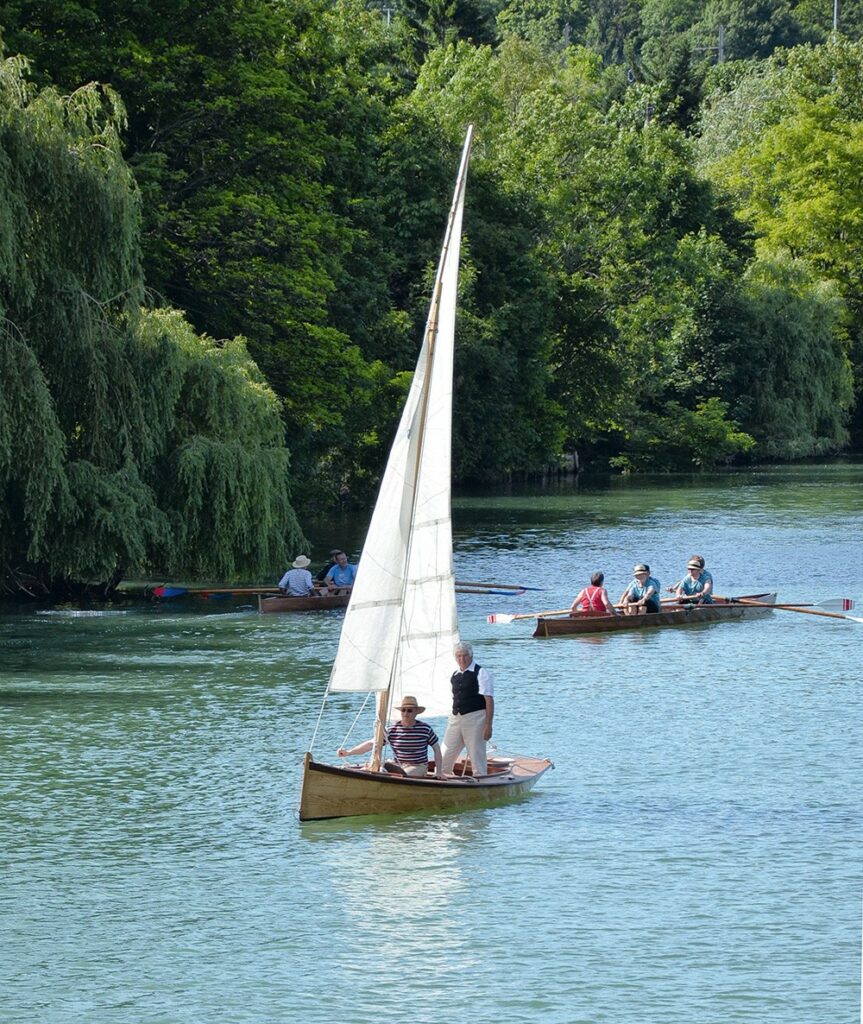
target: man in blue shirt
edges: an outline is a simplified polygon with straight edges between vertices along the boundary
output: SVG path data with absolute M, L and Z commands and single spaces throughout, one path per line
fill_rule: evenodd
M 349 564 L 347 559 L 347 555 L 343 552 L 339 552 L 336 556 L 336 562 L 327 574 L 325 581 L 328 587 L 336 591 L 352 587 L 356 576 L 356 566 Z
M 712 591 L 713 587 L 713 579 L 711 574 L 704 569 L 704 563 L 699 557 L 693 556 L 687 564 L 688 574 L 677 587 L 675 592 L 679 598 L 686 598 L 693 603 L 713 603 Z
M 661 586 L 658 580 L 650 575 L 650 568 L 648 564 L 640 563 L 634 566 L 634 579 L 628 586 L 621 597 L 620 602 L 624 607 L 625 613 L 642 612 L 657 613 L 660 609 L 660 595 Z

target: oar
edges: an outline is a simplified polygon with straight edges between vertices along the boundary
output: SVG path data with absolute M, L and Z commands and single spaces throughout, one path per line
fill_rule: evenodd
M 863 623 L 863 618 L 826 611 L 819 611 L 812 609 L 791 605 L 772 604 L 757 601 L 745 598 L 730 598 L 728 603 L 734 603 L 771 609 L 793 611 L 799 613 L 839 619 L 850 621 L 857 623 Z
M 532 613 L 509 614 L 507 613 L 493 613 L 487 616 L 487 622 L 494 624 L 507 624 L 518 619 L 535 619 L 541 617 L 548 617 L 567 614 L 570 612 L 570 607 L 562 609 Z
M 497 587 L 492 590 L 487 587 L 462 587 L 456 584 L 456 594 L 492 594 L 496 597 L 520 597 L 525 592 L 522 590 L 499 590 Z
M 855 605 L 854 600 L 846 598 L 835 598 L 815 603 L 807 602 L 784 603 L 778 606 L 792 608 L 805 608 L 809 607 L 840 611 L 849 611 L 853 609 Z
M 151 592 L 153 596 L 168 599 L 190 595 L 206 596 L 215 595 L 228 595 L 235 594 L 242 595 L 264 593 L 278 593 L 278 587 L 265 586 L 250 588 L 246 587 L 222 588 L 191 588 L 175 587 L 168 585 L 162 585 L 153 588 Z
M 471 587 L 488 588 L 492 590 L 523 591 L 542 591 L 544 588 L 531 587 L 522 585 L 509 585 L 483 582 L 469 581 L 457 581 L 454 583 L 458 587 Z

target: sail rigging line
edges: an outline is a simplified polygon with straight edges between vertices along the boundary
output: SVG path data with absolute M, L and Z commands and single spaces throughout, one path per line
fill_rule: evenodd
M 399 619 L 399 635 L 403 637 L 405 630 L 405 600 L 415 532 L 418 526 L 427 527 L 449 522 L 449 517 L 417 522 L 417 506 L 419 494 L 419 473 L 425 451 L 429 403 L 435 375 L 434 368 L 440 322 L 440 313 L 445 274 L 453 245 L 454 227 L 458 219 L 460 230 L 467 172 L 473 135 L 473 125 L 468 125 L 453 199 L 450 209 L 424 336 L 426 352 L 421 389 L 419 418 L 415 420 L 420 432 L 417 438 L 411 486 L 410 526 L 405 553 L 404 572 L 401 582 L 401 609 Z M 399 641 L 395 648 L 386 688 L 379 695 L 371 769 L 375 771 L 379 769 L 383 750 L 394 684 L 399 672 L 403 646 Z M 456 240 L 455 259 L 459 258 L 460 237 Z M 454 581 L 451 562 L 447 578 Z M 452 398 L 450 395 L 450 444 L 451 440 L 451 408 Z
M 314 745 L 319 727 L 330 690 L 328 685 L 325 689 L 319 713 L 314 725 L 311 738 L 306 750 L 310 752 L 314 750 Z

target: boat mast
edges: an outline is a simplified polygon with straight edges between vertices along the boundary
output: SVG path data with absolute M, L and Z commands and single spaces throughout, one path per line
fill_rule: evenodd
M 467 128 L 460 165 L 436 276 L 426 327 L 424 340 L 427 346 L 427 356 L 421 403 L 422 411 L 419 421 L 419 439 L 416 447 L 411 514 L 405 566 L 406 570 L 402 582 L 402 617 L 404 613 L 404 600 L 407 587 L 407 569 L 409 565 L 418 490 L 417 486 L 425 441 L 428 403 L 433 375 L 434 358 L 439 326 L 439 314 L 444 272 L 450 253 L 454 223 L 460 206 L 463 202 L 465 183 L 472 142 L 473 128 L 471 123 Z M 379 771 L 381 762 L 394 684 L 398 672 L 400 648 L 397 647 L 390 670 L 387 688 L 378 694 L 374 744 L 370 767 L 372 771 Z

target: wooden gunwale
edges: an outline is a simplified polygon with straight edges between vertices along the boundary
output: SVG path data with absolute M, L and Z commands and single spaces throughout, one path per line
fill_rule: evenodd
M 350 594 L 333 594 L 331 595 L 300 597 L 277 596 L 271 597 L 259 596 L 258 603 L 258 610 L 262 613 L 275 613 L 305 611 L 317 611 L 328 610 L 347 607 L 350 599 Z
M 557 636 L 575 636 L 635 629 L 654 628 L 757 618 L 771 613 L 773 608 L 741 603 L 736 600 L 757 601 L 771 605 L 775 605 L 776 593 L 763 593 L 744 596 L 735 600 L 718 599 L 711 605 L 687 604 L 664 606 L 659 613 L 632 615 L 590 615 L 562 618 L 539 617 L 533 636 L 539 638 L 547 638 Z
M 331 765 L 315 762 L 308 753 L 305 761 L 299 813 L 300 821 L 433 810 L 454 810 L 471 808 L 512 799 L 527 793 L 544 773 L 554 765 L 548 759 L 517 757 L 493 774 L 476 781 L 470 776 L 439 780 L 432 778 L 415 778 L 370 771 L 364 767 Z M 489 766 L 495 767 L 493 758 Z

